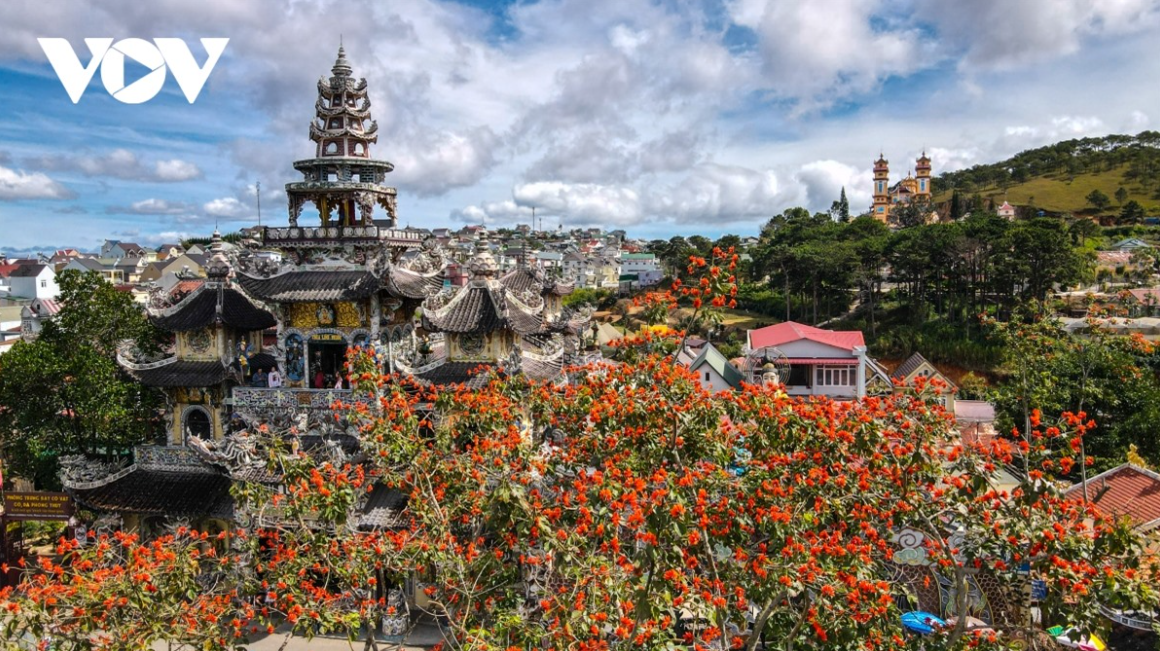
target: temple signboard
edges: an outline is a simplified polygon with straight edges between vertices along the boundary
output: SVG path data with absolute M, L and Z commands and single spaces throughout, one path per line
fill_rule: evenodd
M 71 497 L 67 493 L 59 492 L 7 492 L 4 498 L 4 516 L 9 520 L 67 520 L 73 515 L 74 507 Z

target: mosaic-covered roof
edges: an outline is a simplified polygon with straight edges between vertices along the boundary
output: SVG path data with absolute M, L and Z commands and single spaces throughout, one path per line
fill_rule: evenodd
M 237 282 L 247 293 L 263 301 L 278 302 L 334 302 L 353 301 L 369 297 L 380 289 L 380 280 L 375 274 L 366 270 L 302 270 L 287 272 L 264 278 L 238 273 Z
M 166 360 L 158 363 L 141 365 L 133 365 L 122 362 L 129 374 L 146 386 L 162 388 L 179 387 L 207 387 L 219 385 L 229 376 L 229 369 L 218 360 L 198 361 L 178 360 L 170 358 L 175 361 Z
M 149 515 L 164 515 L 182 517 L 200 516 L 231 517 L 233 513 L 233 500 L 230 494 L 231 479 L 221 474 L 193 469 L 134 468 L 122 476 L 92 488 L 70 490 L 75 499 L 84 506 L 92 510 Z
M 220 323 L 241 331 L 256 331 L 276 326 L 276 321 L 273 315 L 254 304 L 239 291 L 222 283 L 208 282 L 202 284 L 175 304 L 167 308 L 151 311 L 151 320 L 161 329 L 173 332 L 181 332 L 205 328 Z

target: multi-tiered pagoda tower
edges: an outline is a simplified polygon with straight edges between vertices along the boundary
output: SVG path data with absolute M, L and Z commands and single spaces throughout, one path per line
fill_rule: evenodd
M 289 203 L 289 226 L 263 228 L 258 247 L 240 258 L 238 282 L 248 294 L 268 306 L 278 317 L 276 356 L 288 389 L 333 389 L 339 383 L 348 346 L 389 345 L 411 336 L 413 312 L 421 301 L 442 289 L 443 256 L 436 248 L 424 245 L 419 232 L 395 228 L 395 189 L 382 185 L 392 163 L 371 158 L 370 146 L 377 142 L 377 125 L 371 118 L 366 79 L 355 79 L 342 46 L 330 77 L 319 80 L 314 119 L 308 132 L 316 147 L 315 158 L 295 162 L 293 166 L 305 176 L 303 181 L 285 185 Z M 270 402 L 266 392 L 246 391 L 235 396 L 238 406 Z M 306 202 L 318 209 L 319 221 L 317 227 L 298 224 Z M 326 394 L 316 399 L 280 393 L 286 403 L 329 405 Z
M 296 227 L 303 207 L 307 202 L 312 203 L 320 213 L 322 227 L 382 226 L 391 228 L 395 225 L 396 189 L 380 185 L 393 167 L 391 163 L 370 158 L 370 145 L 377 142 L 377 123 L 372 120 L 366 80 L 353 78 L 351 69 L 341 45 L 330 78 L 319 78 L 315 118 L 310 125 L 309 135 L 316 145 L 315 158 L 296 161 L 293 166 L 304 175 L 304 181 L 286 184 L 289 206 L 289 223 Z M 375 205 L 385 212 L 378 220 L 374 218 Z

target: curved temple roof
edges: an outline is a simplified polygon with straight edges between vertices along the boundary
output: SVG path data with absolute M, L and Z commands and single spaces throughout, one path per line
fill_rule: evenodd
M 150 316 L 157 327 L 173 332 L 180 332 L 200 329 L 219 323 L 247 332 L 266 329 L 277 325 L 273 315 L 255 305 L 240 292 L 221 283 L 206 282 L 172 306 L 155 312 Z

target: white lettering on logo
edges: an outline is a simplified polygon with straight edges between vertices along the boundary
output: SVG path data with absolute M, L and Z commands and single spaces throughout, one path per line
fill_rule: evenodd
M 91 57 L 87 65 L 83 65 L 69 42 L 62 38 L 38 38 L 39 42 L 53 68 L 73 103 L 78 103 L 100 65 L 101 79 L 107 91 L 117 100 L 129 104 L 143 103 L 155 97 L 164 85 L 167 70 L 171 72 L 189 103 L 195 101 L 228 43 L 229 38 L 200 38 L 201 43 L 208 56 L 204 65 L 198 66 L 191 51 L 183 40 L 175 38 L 157 38 L 151 42 L 137 38 L 128 38 L 114 42 L 113 38 L 85 38 Z M 127 56 L 150 71 L 129 85 L 125 86 L 125 60 Z

